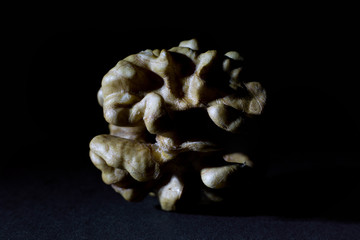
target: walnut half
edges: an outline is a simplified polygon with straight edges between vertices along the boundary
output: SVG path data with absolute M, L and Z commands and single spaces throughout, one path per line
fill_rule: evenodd
M 97 98 L 103 108 L 104 118 L 109 124 L 110 134 L 97 136 L 90 142 L 90 157 L 93 163 L 102 173 L 102 178 L 105 183 L 110 185 L 127 200 L 132 201 L 141 200 L 150 192 L 157 194 L 162 210 L 175 210 L 178 202 L 183 196 L 189 182 L 198 181 L 196 185 L 203 189 L 221 189 L 236 184 L 231 176 L 240 174 L 243 167 L 253 167 L 254 163 L 242 151 L 241 141 L 237 147 L 236 141 L 244 136 L 244 123 L 261 114 L 266 100 L 266 93 L 259 82 L 243 82 L 240 75 L 243 58 L 234 50 L 221 55 L 216 49 L 200 53 L 197 40 L 182 41 L 178 46 L 167 50 L 163 49 L 147 50 L 129 56 L 118 62 L 104 77 Z

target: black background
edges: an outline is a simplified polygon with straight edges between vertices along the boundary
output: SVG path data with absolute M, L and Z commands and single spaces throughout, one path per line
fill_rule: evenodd
M 9 48 L 15 64 L 11 74 L 13 81 L 7 99 L 15 99 L 9 113 L 11 123 L 5 126 L 4 132 L 10 131 L 0 166 L 0 190 L 1 230 L 5 239 L 88 238 L 169 238 L 189 239 L 214 238 L 221 236 L 245 239 L 280 239 L 300 238 L 322 239 L 334 237 L 348 239 L 360 234 L 358 196 L 360 180 L 359 139 L 360 131 L 357 95 L 358 90 L 355 55 L 355 36 L 352 17 L 341 18 L 336 14 L 325 15 L 302 13 L 295 15 L 291 12 L 280 16 L 270 14 L 259 21 L 257 14 L 240 21 L 235 15 L 227 18 L 206 14 L 188 20 L 168 21 L 162 17 L 147 19 L 136 18 L 126 21 L 121 18 L 101 24 L 97 21 L 89 22 L 58 21 L 46 23 L 49 16 L 31 21 L 23 20 L 20 27 L 12 28 Z M 177 45 L 180 41 L 196 37 L 203 49 L 217 49 L 221 51 L 237 50 L 245 57 L 245 65 L 242 74 L 244 80 L 261 82 L 267 90 L 268 100 L 255 147 L 267 165 L 248 201 L 244 192 L 244 201 L 232 206 L 208 209 L 194 209 L 180 213 L 167 213 L 160 210 L 155 199 L 147 198 L 143 203 L 128 203 L 101 182 L 100 173 L 92 165 L 88 156 L 88 142 L 96 135 L 108 132 L 96 97 L 103 75 L 122 58 L 145 49 L 170 48 Z

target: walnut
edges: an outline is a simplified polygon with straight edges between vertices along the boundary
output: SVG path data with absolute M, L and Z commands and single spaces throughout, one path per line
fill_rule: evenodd
M 266 99 L 266 94 L 259 82 L 240 82 L 242 58 L 237 52 L 231 51 L 222 55 L 215 50 L 211 50 L 201 53 L 196 39 L 180 42 L 179 47 L 174 47 L 168 50 L 147 50 L 131 55 L 120 61 L 104 77 L 97 97 L 99 104 L 103 107 L 104 117 L 109 124 L 110 134 L 97 136 L 90 142 L 90 157 L 94 165 L 102 171 L 102 178 L 105 183 L 110 185 L 127 200 L 132 201 L 140 200 L 152 191 L 158 196 L 162 209 L 169 211 L 176 209 L 177 202 L 181 199 L 190 181 L 199 181 L 202 188 L 219 189 L 231 186 L 232 176 L 240 173 L 243 167 L 253 167 L 254 163 L 242 150 L 241 141 L 236 144 L 230 144 L 243 136 L 245 123 L 262 112 Z M 198 176 L 188 181 L 189 175 Z M 217 197 L 208 197 L 216 201 Z

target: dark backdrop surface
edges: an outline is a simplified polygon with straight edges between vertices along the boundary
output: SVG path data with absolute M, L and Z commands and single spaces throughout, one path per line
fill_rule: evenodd
M 360 187 L 359 126 L 357 87 L 358 76 L 351 71 L 356 67 L 353 56 L 354 33 L 350 29 L 332 18 L 316 21 L 262 21 L 258 24 L 237 23 L 233 18 L 233 24 L 224 26 L 223 22 L 213 21 L 202 26 L 166 23 L 155 27 L 145 27 L 137 24 L 115 28 L 107 26 L 71 26 L 52 28 L 29 25 L 17 32 L 15 45 L 19 46 L 15 75 L 22 80 L 16 83 L 19 96 L 14 113 L 15 118 L 6 149 L 9 155 L 1 159 L 0 170 L 0 238 L 7 239 L 189 239 L 354 239 L 360 235 L 360 216 L 358 191 Z M 107 132 L 107 125 L 102 116 L 102 109 L 98 105 L 96 97 L 103 75 L 122 58 L 145 49 L 168 48 L 176 46 L 180 41 L 196 37 L 204 49 L 217 49 L 221 51 L 237 50 L 245 57 L 245 65 L 242 74 L 245 80 L 261 82 L 267 90 L 268 102 L 259 131 L 256 148 L 266 167 L 256 186 L 256 191 L 237 193 L 244 196 L 244 200 L 230 206 L 220 206 L 209 209 L 191 208 L 187 211 L 171 213 L 161 211 L 156 200 L 150 197 L 139 203 L 127 203 L 109 187 L 102 183 L 99 171 L 93 167 L 88 156 L 88 142 L 96 135 Z

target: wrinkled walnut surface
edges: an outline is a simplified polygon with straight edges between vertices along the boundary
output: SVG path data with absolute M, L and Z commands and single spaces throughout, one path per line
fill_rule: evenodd
M 231 51 L 221 55 L 215 49 L 200 53 L 196 39 L 180 42 L 179 47 L 174 47 L 168 50 L 147 50 L 131 55 L 120 61 L 104 76 L 98 95 L 99 104 L 103 107 L 104 117 L 109 124 L 110 134 L 100 135 L 93 138 L 90 144 L 90 157 L 94 165 L 102 171 L 102 178 L 105 183 L 110 185 L 127 200 L 132 201 L 142 200 L 149 192 L 156 194 L 163 210 L 176 210 L 176 203 L 182 198 L 187 186 L 194 185 L 199 186 L 210 201 L 218 201 L 222 198 L 205 192 L 211 189 L 221 189 L 234 185 L 234 175 L 240 174 L 243 167 L 252 167 L 254 163 L 242 151 L 241 140 L 234 145 L 234 140 L 242 137 L 245 123 L 262 112 L 266 99 L 266 93 L 258 82 L 240 82 L 241 64 L 243 60 L 239 53 Z

